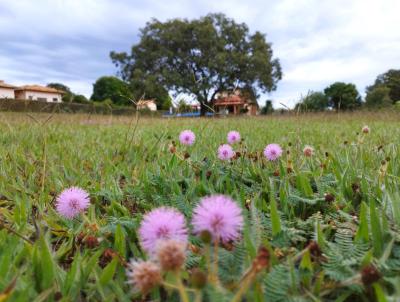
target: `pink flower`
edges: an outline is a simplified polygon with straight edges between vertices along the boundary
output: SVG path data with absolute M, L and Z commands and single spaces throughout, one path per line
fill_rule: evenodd
M 210 233 L 214 240 L 220 240 L 223 242 L 227 242 L 238 239 L 240 237 L 240 233 L 243 227 L 243 220 L 241 208 L 230 197 L 222 195 L 212 195 L 207 197 L 202 198 L 199 203 L 193 211 L 193 217 L 192 222 L 194 231 L 197 235 L 204 231 L 208 231 Z
M 308 145 L 306 145 L 303 150 L 303 152 L 304 156 L 309 157 L 311 157 L 314 153 L 314 148 Z
M 153 255 L 156 251 L 159 240 L 172 239 L 186 244 L 188 237 L 185 218 L 180 212 L 173 208 L 162 207 L 153 210 L 144 216 L 139 229 L 139 234 L 141 246 L 148 253 Z
M 270 161 L 274 161 L 278 159 L 282 154 L 282 148 L 277 144 L 270 144 L 266 146 L 264 150 L 264 156 Z
M 192 145 L 195 141 L 195 134 L 190 130 L 185 130 L 180 133 L 179 138 L 180 142 L 184 145 Z
M 72 219 L 80 213 L 89 207 L 90 203 L 90 199 L 88 193 L 82 189 L 77 187 L 73 187 L 66 189 L 60 193 L 56 200 L 56 209 L 59 214 L 64 217 L 68 219 Z
M 370 128 L 366 125 L 364 127 L 363 125 L 362 131 L 364 134 L 368 134 L 370 132 Z
M 218 151 L 218 158 L 222 160 L 228 160 L 232 158 L 235 154 L 235 153 L 230 145 L 226 144 L 222 144 L 224 145 L 219 146 Z
M 241 137 L 240 138 L 240 133 L 236 131 L 230 131 L 227 135 L 227 140 L 229 144 L 233 144 L 240 141 Z

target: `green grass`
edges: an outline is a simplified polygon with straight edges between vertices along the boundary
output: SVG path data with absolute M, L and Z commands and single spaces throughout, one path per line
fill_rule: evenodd
M 137 232 L 143 213 L 162 205 L 177 207 L 190 220 L 192 209 L 201 197 L 215 193 L 230 195 L 242 205 L 246 223 L 242 241 L 219 247 L 219 276 L 221 287 L 206 286 L 203 290 L 203 301 L 229 301 L 241 286 L 240 279 L 255 258 L 259 246 L 266 246 L 271 256 L 267 270 L 260 272 L 245 294 L 248 301 L 400 301 L 400 151 L 400 115 L 379 113 L 214 119 L 160 119 L 83 115 L 33 115 L 2 113 L 0 124 L 0 301 L 130 301 L 141 298 L 127 283 L 124 264 L 131 258 L 146 258 L 138 243 Z M 79 186 L 90 192 L 92 205 L 84 217 L 69 221 L 60 217 L 54 210 L 55 197 L 66 187 Z M 217 147 L 225 141 L 228 130 L 238 130 L 245 141 L 235 149 L 242 155 L 231 163 L 219 161 L 216 156 Z M 186 264 L 188 273 L 194 268 L 207 269 L 203 254 L 196 252 L 203 246 L 195 236 L 191 236 L 191 247 Z M 177 144 L 176 154 L 169 152 L 170 145 L 183 129 L 192 129 L 196 135 L 196 145 L 186 148 Z M 261 151 L 268 143 L 279 143 L 286 153 L 278 163 L 266 162 Z M 168 301 L 179 301 L 177 292 L 156 288 L 147 298 Z M 382 277 L 371 285 L 361 281 L 360 272 L 373 265 Z M 306 159 L 301 153 L 305 144 L 315 147 L 315 156 Z M 307 247 L 310 240 L 315 240 L 322 254 Z M 99 245 L 89 246 L 88 236 L 97 237 Z M 359 133 L 366 123 L 372 131 L 367 135 Z M 191 288 L 189 275 L 183 274 L 185 284 Z M 334 195 L 334 201 L 325 202 L 325 194 Z M 183 159 L 186 152 L 190 155 L 189 159 Z

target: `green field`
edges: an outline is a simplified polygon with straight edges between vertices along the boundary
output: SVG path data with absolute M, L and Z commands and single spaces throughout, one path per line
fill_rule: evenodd
M 126 265 L 130 258 L 146 258 L 139 244 L 137 232 L 144 213 L 161 206 L 175 207 L 185 215 L 189 224 L 193 208 L 203 196 L 217 193 L 229 195 L 241 205 L 246 225 L 239 240 L 211 248 L 211 262 L 218 260 L 218 282 L 209 282 L 201 289 L 194 289 L 193 271 L 211 274 L 206 259 L 207 244 L 191 233 L 185 268 L 181 274 L 184 286 L 190 301 L 306 301 L 400 301 L 400 115 L 392 113 L 369 113 L 205 119 L 170 119 L 84 115 L 50 115 L 1 113 L 0 127 L 0 301 L 179 301 L 179 282 L 169 274 L 164 275 L 165 285 L 154 288 L 145 298 L 127 283 Z M 62 190 L 76 185 L 90 193 L 91 205 L 85 214 L 71 220 L 63 218 L 55 211 L 55 199 Z M 233 148 L 240 153 L 236 159 L 226 162 L 218 159 L 216 151 L 230 130 L 238 130 L 244 140 Z M 243 277 L 259 258 L 257 251 L 261 245 L 269 252 L 268 265 L 251 278 Z M 280 144 L 285 151 L 278 162 L 268 162 L 262 155 L 263 148 L 270 143 Z M 179 144 L 178 135 L 184 129 L 191 129 L 196 135 L 195 145 L 187 147 Z M 315 154 L 310 158 L 303 156 L 304 145 L 314 146 Z M 360 131 L 367 124 L 371 131 L 367 135 Z M 176 153 L 170 153 L 172 141 L 176 141 Z

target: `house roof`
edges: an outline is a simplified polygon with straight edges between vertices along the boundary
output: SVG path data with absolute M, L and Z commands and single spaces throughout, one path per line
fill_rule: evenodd
M 214 105 L 218 106 L 233 105 L 240 105 L 244 104 L 249 103 L 247 100 L 237 95 L 230 95 L 226 97 L 221 97 L 217 99 L 215 99 L 214 104 Z
M 43 86 L 37 85 L 23 85 L 25 86 L 21 86 L 15 89 L 17 91 L 29 91 L 42 92 L 55 93 L 64 94 L 65 92 L 57 89 Z
M 5 83 L 4 81 L 0 80 L 0 88 L 5 88 L 14 89 L 18 87 Z

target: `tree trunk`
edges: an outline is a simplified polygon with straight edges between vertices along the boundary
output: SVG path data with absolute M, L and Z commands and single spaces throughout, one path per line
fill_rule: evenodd
M 200 116 L 204 117 L 208 111 L 208 107 L 206 106 L 205 102 L 201 101 L 203 102 L 200 102 Z

